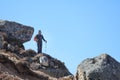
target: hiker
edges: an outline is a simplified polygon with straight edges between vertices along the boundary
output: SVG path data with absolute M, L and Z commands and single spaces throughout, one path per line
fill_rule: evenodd
M 34 37 L 34 41 L 38 42 L 37 43 L 38 51 L 38 53 L 42 53 L 42 40 L 47 43 L 47 42 L 44 38 L 41 32 L 41 30 L 39 30 L 37 35 Z

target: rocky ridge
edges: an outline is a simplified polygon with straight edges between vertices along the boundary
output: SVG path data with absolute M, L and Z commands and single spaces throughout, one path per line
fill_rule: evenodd
M 34 29 L 32 27 L 23 25 L 15 22 L 7 21 L 0 21 L 0 80 L 2 79 L 3 80 L 55 80 L 65 76 L 71 75 L 71 74 L 66 67 L 63 62 L 60 61 L 52 57 L 51 56 L 44 53 L 37 54 L 34 50 L 30 49 L 29 50 L 25 50 L 23 44 L 24 43 L 30 40 L 34 31 Z
M 23 25 L 19 23 L 8 21 L 2 21 L 4 20 L 0 21 L 0 80 L 120 80 L 120 63 L 118 62 L 108 54 L 102 54 L 99 56 L 92 58 L 88 58 L 81 62 L 77 69 L 77 74 L 76 72 L 75 76 L 70 73 L 66 67 L 63 62 L 54 58 L 49 55 L 44 53 L 38 54 L 33 50 L 32 49 L 26 50 L 24 48 L 23 43 L 24 43 L 30 40 L 33 34 L 34 30 L 33 28 L 29 26 Z

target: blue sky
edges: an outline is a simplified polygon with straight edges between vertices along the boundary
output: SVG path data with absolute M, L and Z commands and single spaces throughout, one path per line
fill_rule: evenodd
M 44 52 L 60 60 L 65 63 L 65 64 L 70 71 L 71 73 L 75 74 L 78 64 L 87 58 L 91 58 L 99 55 L 102 53 L 107 53 L 113 57 L 118 61 L 120 61 L 120 35 L 120 4 L 120 0 L 0 0 L 0 19 L 14 21 L 27 25 L 34 27 L 35 31 L 33 36 L 36 34 L 39 29 L 41 29 L 43 34 L 45 38 L 48 42 L 45 49 L 45 43 L 43 46 L 43 52 Z M 33 40 L 33 38 L 32 37 L 31 41 L 24 44 L 26 49 L 31 49 L 35 50 L 37 49 L 36 44 Z

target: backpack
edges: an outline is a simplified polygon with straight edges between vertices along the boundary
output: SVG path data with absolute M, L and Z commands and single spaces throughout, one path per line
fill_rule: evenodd
M 37 40 L 37 35 L 33 38 L 35 39 L 33 40 L 37 42 L 38 38 Z

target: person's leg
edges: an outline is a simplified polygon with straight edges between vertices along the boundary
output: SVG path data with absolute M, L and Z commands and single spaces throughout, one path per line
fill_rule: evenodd
M 40 49 L 39 47 L 39 52 L 42 53 L 42 44 L 39 45 Z
M 38 47 L 38 53 L 42 53 L 42 43 L 39 42 L 37 45 Z
M 40 46 L 39 48 L 39 43 L 37 43 L 37 47 L 38 53 L 40 52 L 39 50 Z

